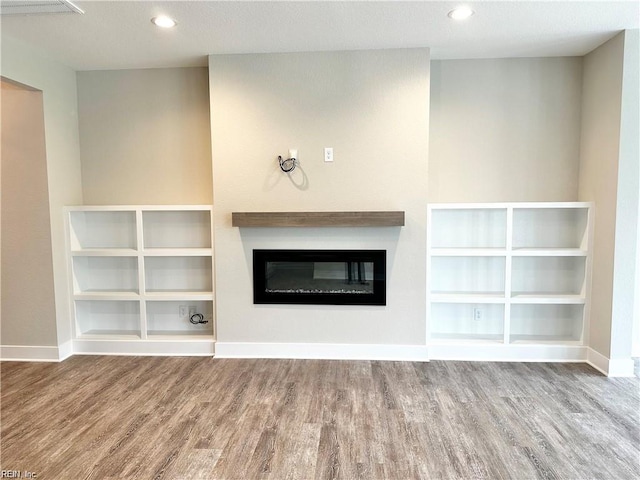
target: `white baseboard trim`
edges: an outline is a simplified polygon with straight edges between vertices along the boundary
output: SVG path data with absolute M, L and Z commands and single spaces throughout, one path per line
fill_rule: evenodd
M 103 340 L 75 339 L 73 342 L 73 355 L 111 355 L 134 356 L 213 356 L 216 350 L 214 340 L 193 340 L 183 341 L 161 340 L 136 340 L 126 341 L 120 340 Z
M 609 377 L 634 377 L 634 362 L 631 358 L 627 359 L 610 359 L 590 347 L 588 353 L 587 363 L 600 372 Z
M 626 359 L 609 359 L 608 377 L 634 377 L 634 361 L 630 358 Z
M 502 345 L 444 342 L 430 344 L 428 348 L 431 360 L 487 361 L 520 362 L 585 362 L 587 358 L 586 346 L 564 345 Z
M 62 361 L 72 356 L 73 354 L 73 343 L 71 340 L 67 340 L 69 341 L 65 342 L 58 347 L 58 361 Z
M 60 361 L 59 348 L 56 346 L 30 346 L 8 345 L 0 345 L 0 361 L 19 361 L 42 362 L 56 362 Z
M 216 358 L 268 358 L 291 359 L 360 360 L 416 361 L 428 361 L 429 357 L 426 345 L 392 345 L 370 344 L 337 344 L 315 343 L 280 343 L 236 342 L 216 342 Z
M 438 360 L 487 361 L 535 362 L 585 362 L 608 377 L 634 377 L 634 363 L 632 359 L 610 359 L 591 348 L 582 346 L 544 345 L 515 345 L 503 346 L 445 343 L 426 345 L 339 344 L 307 343 L 215 342 L 211 340 L 181 342 L 159 341 L 146 341 L 72 340 L 58 346 L 22 346 L 0 345 L 0 361 L 59 362 L 75 354 L 86 355 L 190 356 L 214 356 L 218 358 L 262 358 L 352 360 L 421 361 Z
M 608 375 L 609 363 L 609 359 L 603 355 L 591 348 L 588 349 L 587 363 L 594 368 L 606 376 Z

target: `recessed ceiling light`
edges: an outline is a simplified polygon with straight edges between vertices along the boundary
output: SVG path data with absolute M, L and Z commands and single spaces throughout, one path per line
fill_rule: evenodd
M 167 16 L 163 15 L 158 15 L 160 16 L 153 17 L 151 20 L 152 23 L 159 27 L 164 28 L 170 28 L 174 27 L 177 23 L 175 20 Z
M 449 12 L 448 15 L 451 18 L 455 20 L 463 20 L 468 18 L 474 14 L 474 11 L 472 10 L 468 7 L 459 7 Z

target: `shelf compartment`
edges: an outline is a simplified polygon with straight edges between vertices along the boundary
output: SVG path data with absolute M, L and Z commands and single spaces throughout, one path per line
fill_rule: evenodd
M 140 295 L 135 292 L 114 292 L 102 291 L 92 292 L 86 292 L 76 293 L 73 295 L 74 299 L 79 300 L 96 300 L 123 301 L 140 300 Z
M 494 292 L 480 292 L 466 293 L 462 292 L 450 293 L 446 293 L 432 292 L 429 298 L 432 303 L 464 303 L 503 304 L 507 302 L 503 292 L 498 293 Z
M 196 210 L 182 211 L 154 211 L 142 211 L 143 236 L 144 249 L 211 249 L 211 212 L 207 210 L 200 211 Z
M 557 343 L 580 342 L 582 336 L 584 307 L 580 305 L 522 305 L 512 305 L 511 312 L 510 343 Z
M 482 208 L 464 209 L 431 209 L 431 248 L 506 248 L 507 226 L 507 208 Z
M 492 257 L 433 257 L 431 261 L 430 284 L 431 291 L 438 294 L 456 294 L 467 295 L 472 294 L 499 295 L 504 298 L 505 284 L 505 257 L 496 256 Z
M 158 291 L 154 292 L 147 292 L 144 296 L 145 299 L 151 301 L 179 301 L 183 300 L 198 301 L 211 301 L 214 299 L 213 292 L 207 291 L 202 292 L 180 291 Z
M 430 317 L 430 323 L 431 339 L 438 341 L 448 340 L 455 341 L 472 341 L 497 342 L 504 343 L 504 305 L 496 304 L 470 304 L 448 303 L 431 304 Z M 474 320 L 474 309 L 480 309 L 482 320 Z
M 147 293 L 159 293 L 163 292 L 170 293 L 182 292 L 199 293 L 212 293 L 212 260 L 210 256 L 202 257 L 191 256 L 177 257 L 152 257 L 145 257 L 145 284 Z
M 551 298 L 561 296 L 584 296 L 585 282 L 585 257 L 514 257 L 512 261 L 512 296 L 517 298 L 526 296 L 535 297 L 547 297 Z
M 75 300 L 76 318 L 76 337 L 96 337 L 113 336 L 140 339 L 140 305 L 138 301 L 120 301 L 116 302 L 96 300 Z
M 165 249 L 161 248 L 150 248 L 143 250 L 144 256 L 212 256 L 213 250 L 210 248 L 169 248 Z
M 556 295 L 550 294 L 523 294 L 513 293 L 510 302 L 512 304 L 583 304 L 587 301 L 584 296 L 578 294 L 574 295 L 560 294 Z
M 111 249 L 101 248 L 93 248 L 95 249 L 72 250 L 71 255 L 74 256 L 138 256 L 138 251 L 134 249 L 123 248 L 121 249 L 117 249 L 109 248 Z
M 507 252 L 505 248 L 433 248 L 430 255 L 434 256 L 506 256 Z
M 76 335 L 78 339 L 89 340 L 140 340 L 141 338 L 137 331 L 127 330 L 92 330 L 85 333 Z
M 588 252 L 585 250 L 578 248 L 517 248 L 512 251 L 512 256 L 569 256 L 586 257 Z
M 136 219 L 134 211 L 69 211 L 70 233 L 70 244 L 72 251 L 78 251 L 94 249 L 136 249 Z
M 444 333 L 446 334 L 432 332 L 430 343 L 433 344 L 504 344 L 504 336 L 501 334 L 484 334 L 462 333 Z
M 101 294 L 138 293 L 138 266 L 136 257 L 120 257 L 110 256 L 106 257 L 94 256 L 74 256 L 73 260 L 74 282 L 74 293 Z
M 146 304 L 148 336 L 168 336 L 213 335 L 213 305 L 211 301 L 196 301 L 186 298 L 179 301 L 147 301 Z M 181 305 L 188 307 L 192 306 L 196 308 L 196 312 L 204 315 L 204 319 L 209 321 L 207 324 L 193 325 L 188 318 L 180 318 L 179 312 Z
M 514 208 L 513 215 L 513 249 L 532 248 L 575 249 L 586 250 L 587 246 L 588 207 L 580 208 Z

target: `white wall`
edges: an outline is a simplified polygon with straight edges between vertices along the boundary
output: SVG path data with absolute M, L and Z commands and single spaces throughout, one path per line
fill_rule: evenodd
M 1 203 L 2 207 L 1 280 L 1 310 L 2 320 L 0 332 L 1 344 L 16 346 L 34 345 L 43 346 L 57 346 L 56 322 L 49 206 L 42 92 L 14 86 L 2 80 L 1 116 L 2 122 L 1 151 Z
M 634 308 L 640 293 L 635 287 L 637 258 L 640 253 L 637 247 L 638 242 L 637 233 L 640 220 L 640 211 L 638 207 L 640 194 L 640 57 L 640 30 L 628 30 L 623 33 L 624 47 L 622 75 L 617 197 L 616 202 L 616 220 L 612 315 L 611 358 L 625 360 L 631 356 L 633 342 Z
M 62 208 L 66 205 L 82 204 L 80 157 L 78 133 L 76 77 L 73 70 L 55 62 L 46 56 L 22 43 L 3 35 L 2 40 L 1 72 L 2 76 L 43 91 L 43 99 L 48 188 L 54 282 L 57 336 L 57 345 L 63 345 L 71 339 L 70 291 L 66 271 L 67 267 L 64 226 Z
M 638 221 L 637 229 L 636 250 L 636 264 L 635 293 L 635 297 L 633 321 L 632 357 L 640 358 L 640 221 Z M 639 196 L 638 210 L 640 213 L 640 198 Z M 639 183 L 640 181 L 640 171 L 639 173 Z
M 577 57 L 554 58 L 493 59 L 433 61 L 431 67 L 431 111 L 429 157 L 429 202 L 560 201 L 577 200 L 580 145 L 580 120 L 582 81 L 582 59 Z
M 121 204 L 210 204 L 212 197 L 208 78 L 207 68 L 173 68 L 161 69 L 77 72 L 84 203 L 90 205 Z
M 615 241 L 616 206 L 620 125 L 620 108 L 622 77 L 623 37 L 618 35 L 586 56 L 584 62 L 581 155 L 579 200 L 596 201 L 591 312 L 589 338 L 591 347 L 606 357 L 610 355 L 612 291 Z
M 209 56 L 214 187 L 217 335 L 220 342 L 268 342 L 411 345 L 425 344 L 425 264 L 426 200 L 429 106 L 429 51 L 425 49 L 344 52 Z M 388 261 L 387 307 L 252 305 L 252 250 L 256 248 L 387 249 Z M 267 229 L 232 228 L 231 213 L 235 211 L 348 211 L 353 210 L 405 210 L 407 226 L 400 228 Z M 288 148 L 297 148 L 301 165 L 290 177 L 279 170 L 275 157 L 287 154 Z M 323 162 L 323 147 L 334 147 L 334 163 Z
M 637 33 L 632 32 L 626 41 L 624 31 L 586 56 L 584 62 L 580 179 L 579 199 L 596 202 L 591 318 L 589 342 L 594 350 L 612 360 L 629 361 L 631 351 L 632 325 L 634 302 L 636 239 L 638 215 L 638 80 L 638 58 Z

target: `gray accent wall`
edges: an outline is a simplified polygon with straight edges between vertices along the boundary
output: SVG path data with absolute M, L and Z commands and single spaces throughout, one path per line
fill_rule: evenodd
M 223 342 L 267 342 L 411 345 L 425 345 L 426 210 L 429 121 L 429 49 L 425 49 L 245 55 L 212 55 L 209 59 L 214 196 L 217 323 L 217 340 Z M 387 249 L 387 307 L 252 305 L 252 252 L 253 248 L 350 249 Z M 360 210 L 405 210 L 406 226 L 387 228 L 236 228 L 231 226 L 232 211 L 356 211 Z M 301 165 L 288 176 L 280 170 L 276 158 L 297 148 Z M 334 148 L 334 162 L 324 163 L 323 147 Z

